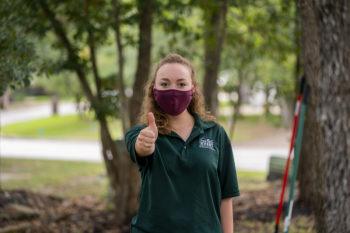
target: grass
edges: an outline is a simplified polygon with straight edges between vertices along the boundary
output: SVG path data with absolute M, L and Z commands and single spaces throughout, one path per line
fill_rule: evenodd
M 266 172 L 256 171 L 251 171 L 239 170 L 237 171 L 237 175 L 239 186 L 241 192 L 244 191 L 258 190 L 266 188 L 268 186 L 268 182 L 266 182 L 267 173 Z
M 280 126 L 280 121 L 279 116 L 271 115 L 267 116 L 255 115 L 248 115 L 250 116 L 238 117 L 237 121 L 232 139 L 233 142 L 238 143 L 258 139 L 262 137 L 266 137 L 266 135 L 273 134 Z M 225 127 L 227 134 L 229 131 L 229 129 L 227 117 L 223 116 L 219 116 L 219 122 Z
M 2 158 L 0 165 L 0 175 L 2 188 L 7 189 L 14 189 L 21 188 L 48 193 L 58 194 L 66 197 L 79 196 L 86 194 L 102 197 L 106 194 L 106 188 L 108 183 L 105 174 L 105 169 L 102 163 L 79 162 L 73 161 L 46 160 L 11 158 Z M 268 184 L 265 180 L 266 172 L 246 171 L 238 170 L 237 174 L 239 181 L 240 190 L 244 191 L 263 188 Z
M 13 97 L 15 99 L 11 103 L 6 110 L 10 110 L 23 109 L 30 107 L 35 107 L 39 105 L 48 104 L 50 104 L 51 100 L 51 96 L 46 95 L 34 96 L 28 96 L 22 93 L 15 93 Z M 64 97 L 60 97 L 60 103 L 67 102 L 74 102 L 75 100 L 73 97 L 69 96 L 62 96 Z
M 79 162 L 73 161 L 45 160 L 10 158 L 1 158 L 0 169 L 1 187 L 5 189 L 16 189 L 21 188 L 51 194 L 57 194 L 64 197 L 75 197 L 83 195 L 93 195 L 99 197 L 105 197 L 108 183 L 105 173 L 105 169 L 102 163 Z M 238 171 L 238 175 L 240 188 L 242 190 L 257 188 L 256 183 L 264 183 L 266 175 L 264 172 L 242 171 Z
M 106 195 L 107 184 L 108 184 L 105 173 L 105 169 L 102 163 L 79 162 L 73 161 L 47 160 L 8 158 L 1 158 L 0 168 L 1 186 L 5 189 L 13 189 L 22 188 L 47 193 L 58 194 L 65 197 L 71 197 L 80 196 L 86 194 L 102 197 Z M 246 190 L 263 188 L 263 186 L 256 186 L 257 183 L 265 183 L 266 172 L 244 171 L 239 170 L 237 175 L 239 180 L 240 190 Z
M 91 114 L 89 116 L 82 118 L 77 115 L 53 116 L 46 118 L 38 119 L 10 124 L 3 127 L 2 132 L 2 136 L 11 137 L 41 138 L 60 139 L 68 139 L 95 140 L 99 140 L 99 130 L 97 121 L 94 120 Z M 257 139 L 269 132 L 273 132 L 276 128 L 272 122 L 277 121 L 275 116 L 266 117 L 258 116 L 245 116 L 244 118 L 240 118 L 237 123 L 233 139 L 233 141 L 238 143 L 244 141 Z M 114 119 L 109 121 L 110 128 L 113 138 L 122 138 L 121 121 Z M 227 119 L 221 116 L 218 121 L 228 130 Z
M 105 173 L 105 169 L 102 163 L 97 163 L 65 161 L 42 160 L 24 159 L 2 158 L 0 165 L 0 174 L 1 188 L 6 190 L 15 189 L 24 189 L 47 194 L 53 194 L 65 198 L 78 198 L 82 196 L 89 195 L 93 196 L 101 200 L 107 200 L 108 180 Z M 243 171 L 239 170 L 237 175 L 239 180 L 239 186 L 242 193 L 251 190 L 263 190 L 267 184 L 265 178 L 267 174 L 263 172 L 247 171 Z M 242 220 L 236 223 L 237 232 L 273 232 L 274 222 L 266 222 L 247 220 Z M 310 222 L 310 217 L 306 216 L 293 217 L 290 232 L 311 233 L 315 232 L 313 228 L 314 223 Z
M 102 198 L 106 196 L 108 182 L 106 178 L 104 167 L 101 163 L 78 162 L 72 161 L 39 160 L 28 159 L 1 158 L 0 170 L 1 183 L 2 189 L 25 189 L 50 194 L 54 194 L 63 197 L 76 197 L 84 195 L 93 195 L 97 197 Z
M 51 101 L 51 96 L 47 95 L 27 95 L 18 91 L 20 92 L 16 92 L 13 94 L 14 102 L 11 103 L 10 108 L 18 106 L 22 107 L 28 105 L 29 103 L 34 104 L 36 104 L 47 103 Z M 70 96 L 60 96 L 60 101 L 74 101 L 74 97 Z
M 71 139 L 94 140 L 98 140 L 99 136 L 99 130 L 97 121 L 94 121 L 91 116 L 87 116 L 86 118 L 82 118 L 77 115 L 67 115 L 63 116 L 53 116 L 46 118 L 32 120 L 24 122 L 20 122 L 4 126 L 2 130 L 2 136 L 13 137 L 41 138 L 60 139 Z M 119 120 L 114 120 L 109 122 L 112 133 L 113 138 L 121 138 L 122 134 L 121 129 L 121 124 Z
M 281 125 L 281 116 L 277 115 L 269 114 L 267 115 L 249 115 L 239 116 L 237 120 L 238 122 L 238 123 L 243 121 L 244 122 L 251 124 L 255 124 L 262 123 L 268 124 L 275 127 L 280 127 Z M 219 119 L 219 121 L 227 122 L 228 118 L 227 116 L 220 116 Z

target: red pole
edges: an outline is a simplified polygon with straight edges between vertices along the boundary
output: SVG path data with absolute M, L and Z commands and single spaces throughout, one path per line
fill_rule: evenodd
M 289 169 L 291 157 L 294 146 L 296 133 L 298 122 L 302 97 L 302 94 L 299 94 L 298 96 L 294 114 L 293 121 L 292 137 L 291 138 L 288 156 L 287 162 L 286 162 L 284 174 L 282 184 L 282 190 L 280 196 L 279 203 L 276 215 L 275 224 L 275 233 L 278 233 L 280 217 L 281 217 L 283 206 L 284 196 L 288 178 Z

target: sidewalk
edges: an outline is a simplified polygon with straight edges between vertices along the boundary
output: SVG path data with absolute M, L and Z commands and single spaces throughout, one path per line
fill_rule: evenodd
M 12 138 L 0 137 L 0 156 L 12 158 L 31 158 L 57 160 L 68 160 L 102 162 L 101 146 L 99 141 L 83 141 L 61 140 L 39 139 L 17 138 Z M 287 156 L 288 144 L 288 132 L 285 130 L 281 130 L 273 135 L 265 135 L 267 136 L 256 140 L 238 144 L 234 144 L 233 148 L 235 163 L 238 169 L 262 171 L 267 171 L 269 158 L 272 155 L 276 155 Z M 6 124 L 40 118 L 47 117 L 51 115 L 50 103 L 44 103 L 39 105 L 0 111 L 0 125 L 2 126 Z M 76 112 L 74 103 L 70 102 L 61 102 L 58 109 L 59 115 L 72 114 Z
M 40 118 L 48 117 L 51 116 L 51 107 L 50 103 L 43 103 L 35 106 L 31 106 L 24 108 L 19 108 L 7 110 L 1 110 L 0 113 L 0 126 L 3 126 L 7 124 L 24 121 Z M 61 102 L 58 107 L 58 114 L 61 115 L 73 114 L 76 113 L 75 104 L 71 102 Z
M 76 141 L 31 139 L 9 138 L 0 137 L 0 153 L 1 157 L 16 158 L 31 158 L 55 160 L 91 161 L 92 162 L 102 162 L 101 146 L 98 141 Z M 267 171 L 268 167 L 268 161 L 270 156 L 276 154 L 284 156 L 287 156 L 287 148 L 279 147 L 255 147 L 233 146 L 234 158 L 237 169 L 261 171 Z

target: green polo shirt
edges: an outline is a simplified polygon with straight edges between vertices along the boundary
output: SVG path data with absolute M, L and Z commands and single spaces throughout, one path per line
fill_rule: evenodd
M 222 126 L 212 121 L 203 121 L 198 114 L 194 114 L 195 123 L 191 133 L 186 142 L 174 131 L 167 135 L 158 134 L 154 153 L 149 156 L 143 157 L 136 154 L 135 147 L 136 139 L 140 131 L 148 125 L 138 124 L 129 129 L 125 135 L 125 142 L 132 161 L 137 164 L 142 179 L 139 197 L 140 203 L 138 213 L 131 219 L 131 233 L 221 233 L 220 203 L 223 198 L 239 196 L 239 191 L 231 143 L 229 138 Z

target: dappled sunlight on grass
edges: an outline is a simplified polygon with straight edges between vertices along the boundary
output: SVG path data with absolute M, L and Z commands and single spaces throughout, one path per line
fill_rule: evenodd
M 56 139 L 99 140 L 99 127 L 98 122 L 93 119 L 92 112 L 82 117 L 78 115 L 52 116 L 51 117 L 15 123 L 4 126 L 2 130 L 2 136 L 11 137 L 40 138 Z M 267 118 L 259 116 L 246 116 L 238 121 L 233 138 L 233 142 L 238 143 L 250 140 L 254 140 L 265 135 L 271 134 L 278 129 Z M 112 136 L 114 139 L 122 138 L 123 135 L 121 123 L 120 119 L 109 119 L 108 121 Z M 221 117 L 219 119 L 219 123 L 223 125 L 228 133 L 228 127 L 226 119 Z
M 237 172 L 237 176 L 240 190 L 244 192 L 247 191 L 264 189 L 264 188 L 268 187 L 268 182 L 266 181 L 266 177 L 267 173 L 265 172 L 256 171 L 238 170 Z
M 97 121 L 94 121 L 92 116 L 86 115 L 88 116 L 81 117 L 78 115 L 67 115 L 63 116 L 53 116 L 46 118 L 32 120 L 24 122 L 20 122 L 4 126 L 2 132 L 2 136 L 15 137 L 40 138 L 61 139 L 97 140 L 99 139 L 99 127 Z M 119 120 L 110 120 L 109 122 L 112 135 L 115 138 L 120 138 L 122 135 L 121 128 L 121 124 Z
M 76 197 L 84 195 L 92 195 L 102 197 L 106 196 L 108 180 L 107 180 L 103 164 L 99 163 L 79 162 L 63 161 L 45 160 L 17 159 L 1 158 L 1 184 L 3 189 L 27 189 L 33 191 L 38 191 L 47 194 L 52 194 L 64 197 Z
M 234 143 L 238 143 L 245 142 L 251 140 L 255 140 L 267 135 L 271 135 L 280 129 L 280 123 L 279 116 L 271 115 L 267 117 L 258 115 L 252 115 L 250 116 L 246 116 L 238 118 L 237 124 L 236 124 L 232 140 Z M 221 125 L 222 124 L 228 134 L 229 132 L 229 127 L 227 117 L 222 116 L 218 118 Z

